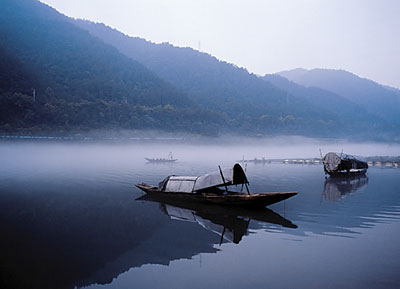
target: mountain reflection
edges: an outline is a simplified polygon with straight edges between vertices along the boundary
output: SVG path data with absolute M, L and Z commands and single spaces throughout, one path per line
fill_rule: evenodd
M 4 234 L 0 241 L 0 245 L 3 249 L 0 255 L 0 288 L 67 288 L 82 287 L 92 284 L 107 284 L 120 274 L 134 267 L 139 267 L 145 264 L 157 264 L 168 265 L 172 260 L 189 259 L 200 253 L 214 253 L 219 250 L 214 246 L 224 240 L 238 243 L 247 232 L 250 220 L 272 223 L 291 228 L 297 228 L 290 221 L 267 209 L 252 211 L 214 206 L 163 204 L 137 202 L 133 197 L 131 189 L 118 186 L 87 186 L 75 185 L 56 188 L 50 184 L 46 189 L 25 183 L 20 187 L 15 185 L 12 190 L 0 189 L 0 228 Z M 194 226 L 187 222 L 171 222 L 170 217 L 196 222 L 202 226 Z M 218 234 L 222 237 L 216 239 L 214 233 Z M 164 209 L 161 213 L 159 206 Z
M 364 174 L 363 176 L 343 177 L 333 177 L 335 178 L 330 177 L 325 180 L 324 187 L 323 197 L 330 201 L 335 201 L 339 199 L 345 195 L 355 192 L 368 183 L 368 179 Z
M 48 189 L 25 183 L 22 187 L 10 190 L 0 189 L 0 228 L 3 233 L 0 239 L 0 288 L 70 288 L 81 287 L 96 283 L 101 284 L 108 284 L 117 276 L 133 267 L 139 267 L 145 264 L 159 264 L 168 265 L 172 260 L 189 259 L 200 253 L 212 253 L 217 251 L 213 234 L 205 234 L 201 228 L 172 222 L 161 213 L 157 207 L 136 202 L 130 189 L 117 186 L 96 186 L 92 187 L 76 185 L 55 188 L 49 184 Z M 181 231 L 187 233 L 182 236 Z
M 251 220 L 275 224 L 290 228 L 298 228 L 295 224 L 269 209 L 265 208 L 251 209 L 236 207 L 227 207 L 197 203 L 172 200 L 168 200 L 155 197 L 157 196 L 144 195 L 136 200 L 139 200 L 159 203 L 161 210 L 172 219 L 197 223 L 204 228 L 221 236 L 220 245 L 224 239 L 237 244 L 241 241 L 243 236 L 247 234 L 249 224 Z

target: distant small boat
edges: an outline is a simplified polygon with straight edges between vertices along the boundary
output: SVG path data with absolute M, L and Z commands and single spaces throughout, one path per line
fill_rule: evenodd
M 146 161 L 155 163 L 158 162 L 162 163 L 167 162 L 173 162 L 177 161 L 177 159 L 173 159 L 161 158 L 145 158 Z
M 171 152 L 168 156 L 168 158 L 145 158 L 146 161 L 153 163 L 168 163 L 177 161 L 177 159 L 174 159 L 172 154 Z
M 198 202 L 232 206 L 255 207 L 264 207 L 287 199 L 297 194 L 297 192 L 278 192 L 250 194 L 248 190 L 248 181 L 245 173 L 239 164 L 235 164 L 232 168 L 227 168 L 201 176 L 168 176 L 157 186 L 145 184 L 136 184 L 136 187 L 151 195 L 157 195 L 161 198 L 173 198 L 177 200 Z M 242 190 L 238 192 L 227 190 L 230 185 L 241 185 Z M 242 192 L 244 186 L 246 187 L 247 193 Z
M 368 166 L 367 162 L 360 157 L 356 157 L 354 156 L 341 153 L 329 152 L 322 159 L 325 174 L 329 174 L 331 176 L 346 176 L 363 175 L 367 172 Z

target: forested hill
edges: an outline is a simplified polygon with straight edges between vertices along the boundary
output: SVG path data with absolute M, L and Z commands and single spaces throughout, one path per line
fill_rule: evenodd
M 305 100 L 297 98 L 278 88 L 244 69 L 217 59 L 207 54 L 196 51 L 190 48 L 179 48 L 167 43 L 155 44 L 140 38 L 128 36 L 103 24 L 79 20 L 75 22 L 78 26 L 87 30 L 93 35 L 112 45 L 125 55 L 144 64 L 159 76 L 187 93 L 193 101 L 227 115 L 224 131 L 234 131 L 243 134 L 293 134 L 314 135 L 329 134 L 329 131 L 336 131 L 343 125 L 336 115 Z
M 3 132 L 25 131 L 61 131 L 65 133 L 95 129 L 160 129 L 215 133 L 220 117 L 194 104 L 183 92 L 162 80 L 143 65 L 121 54 L 113 47 L 104 43 L 87 32 L 70 23 L 70 19 L 55 10 L 35 0 L 2 0 L 0 15 L 0 128 Z
M 242 68 L 219 60 L 212 56 L 189 48 L 180 48 L 166 43 L 156 44 L 137 37 L 130 37 L 103 24 L 80 20 L 74 20 L 76 24 L 107 43 L 114 46 L 123 54 L 142 63 L 162 78 L 186 92 L 196 102 L 227 114 L 227 126 L 243 134 L 249 132 L 253 134 L 286 134 L 290 133 L 314 136 L 331 136 L 340 137 L 353 136 L 374 137 L 379 138 L 384 135 L 392 136 L 398 134 L 398 127 L 389 121 L 347 98 L 335 93 L 323 89 L 291 88 L 278 81 L 259 77 Z
M 345 124 L 352 124 L 341 127 L 343 131 L 351 135 L 356 128 L 361 131 L 371 131 L 371 129 L 375 131 L 376 135 L 380 135 L 382 133 L 389 134 L 395 132 L 395 131 L 400 132 L 400 130 L 396 124 L 387 120 L 380 116 L 370 112 L 362 105 L 356 103 L 342 96 L 330 91 L 316 87 L 305 87 L 289 80 L 288 79 L 277 74 L 270 74 L 263 77 L 264 80 L 299 98 L 307 100 L 315 105 L 325 109 L 334 114 Z
M 367 138 L 386 136 L 390 139 L 399 135 L 399 126 L 383 112 L 377 114 L 372 108 L 361 105 L 357 100 L 333 91 L 295 87 L 278 79 L 267 79 L 251 74 L 247 70 L 219 60 L 207 54 L 188 48 L 180 48 L 167 44 L 155 44 L 139 38 L 129 37 L 104 25 L 69 18 L 37 0 L 2 0 L 0 15 L 0 133 L 67 134 L 87 133 L 92 130 L 106 130 L 110 131 L 155 129 L 171 132 L 186 132 L 205 135 L 235 134 L 248 135 L 294 134 L 309 136 L 343 137 L 356 136 Z
M 299 68 L 292 70 L 279 72 L 278 74 L 294 82 L 307 87 L 317 87 L 334 93 L 362 107 L 371 114 L 375 114 L 388 121 L 400 125 L 400 91 L 397 89 L 386 87 L 373 81 L 363 78 L 344 70 L 322 69 L 316 69 L 308 70 Z

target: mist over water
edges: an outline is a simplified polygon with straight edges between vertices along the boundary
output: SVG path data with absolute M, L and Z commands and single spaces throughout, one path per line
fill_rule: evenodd
M 230 288 L 265 287 L 265 283 L 274 288 L 371 288 L 399 288 L 400 252 L 397 241 L 400 236 L 400 169 L 370 167 L 367 176 L 342 180 L 326 179 L 321 165 L 294 165 L 277 162 L 261 164 L 247 162 L 247 171 L 251 192 L 298 191 L 298 195 L 261 212 L 247 212 L 211 207 L 181 207 L 136 199 L 144 195 L 134 184 L 141 183 L 156 184 L 169 175 L 201 175 L 244 159 L 319 158 L 319 152 L 335 151 L 365 156 L 379 155 L 400 156 L 400 146 L 395 144 L 367 143 L 363 144 L 292 137 L 269 139 L 230 139 L 198 144 L 178 142 L 139 143 L 47 142 L 0 142 L 0 227 L 6 236 L 0 240 L 0 245 L 5 248 L 0 257 L 0 280 L 3 288 L 188 288 L 219 288 L 223 285 Z M 166 158 L 171 151 L 178 162 L 163 164 L 148 164 L 144 158 Z M 190 220 L 181 217 L 190 216 Z
M 59 167 L 63 168 L 78 165 L 81 169 L 102 166 L 122 166 L 132 162 L 144 161 L 144 157 L 157 158 L 167 157 L 170 152 L 182 162 L 194 161 L 199 162 L 210 162 L 214 165 L 220 162 L 233 162 L 238 160 L 259 158 L 274 159 L 297 158 L 320 158 L 320 149 L 323 154 L 331 151 L 362 156 L 400 156 L 400 145 L 396 143 L 376 143 L 370 142 L 354 143 L 343 140 L 336 140 L 314 139 L 302 137 L 278 137 L 266 139 L 225 137 L 220 139 L 201 140 L 198 144 L 193 144 L 193 141 L 187 143 L 174 141 L 156 141 L 105 142 L 46 142 L 6 142 L 0 143 L 0 155 L 10 166 L 25 162 L 26 168 L 38 166 L 45 170 L 48 166 L 55 168 Z

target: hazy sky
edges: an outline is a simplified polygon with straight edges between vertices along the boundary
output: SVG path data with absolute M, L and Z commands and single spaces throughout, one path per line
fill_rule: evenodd
M 378 82 L 400 88 L 400 0 L 231 0 L 41 0 L 70 17 L 89 19 L 96 22 L 102 22 L 131 36 L 138 36 L 157 43 L 168 42 L 177 46 L 191 47 L 213 55 L 220 59 L 246 68 L 251 72 L 262 75 L 299 67 L 308 68 L 325 68 L 344 69 Z

